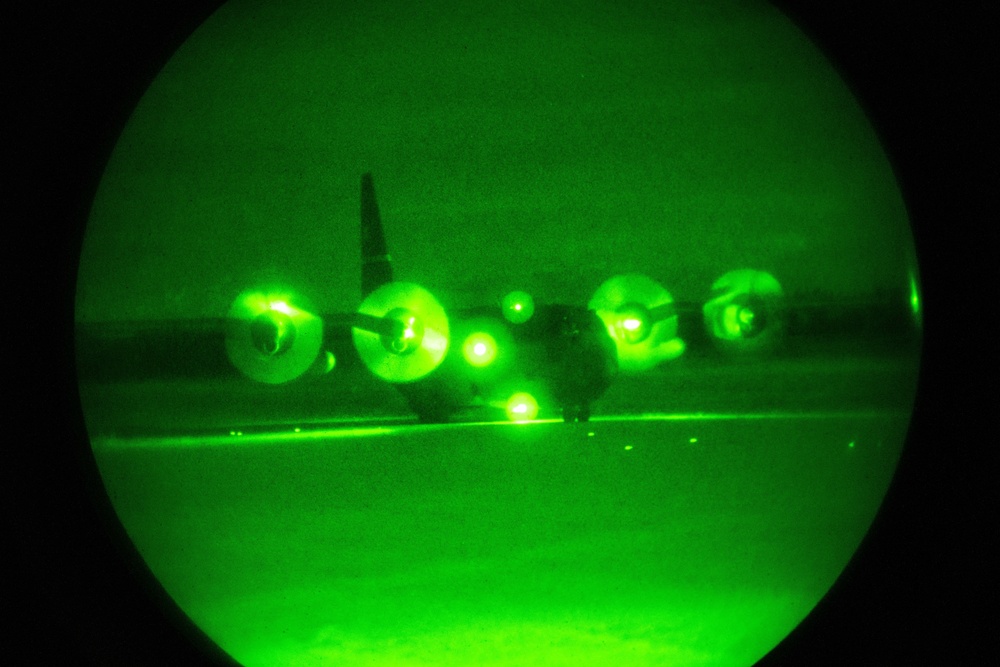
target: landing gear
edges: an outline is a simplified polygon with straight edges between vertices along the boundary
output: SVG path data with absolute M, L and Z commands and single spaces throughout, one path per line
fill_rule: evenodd
M 578 421 L 583 423 L 589 421 L 590 413 L 590 409 L 588 404 L 583 404 L 581 405 L 565 405 L 562 409 L 563 420 L 567 423 Z

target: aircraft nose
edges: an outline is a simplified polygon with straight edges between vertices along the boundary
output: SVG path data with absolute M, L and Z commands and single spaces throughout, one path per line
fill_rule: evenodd
M 560 323 L 560 328 L 559 332 L 561 336 L 568 337 L 577 337 L 582 333 L 578 323 L 568 316 L 565 316 Z
M 564 314 L 559 321 L 559 334 L 551 350 L 555 375 L 553 386 L 558 399 L 562 404 L 584 405 L 597 398 L 606 390 L 617 370 L 617 354 L 615 345 L 597 315 L 589 310 Z

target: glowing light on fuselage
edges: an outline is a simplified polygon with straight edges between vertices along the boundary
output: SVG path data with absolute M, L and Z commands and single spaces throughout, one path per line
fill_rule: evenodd
M 287 315 L 292 316 L 294 313 L 293 309 L 289 306 L 287 302 L 283 300 L 278 300 L 272 301 L 268 304 L 270 310 L 276 311 Z
M 483 332 L 477 332 L 468 336 L 463 344 L 463 353 L 466 360 L 469 364 L 478 367 L 483 367 L 493 362 L 497 353 L 497 344 L 494 338 L 488 334 Z
M 530 319 L 534 311 L 534 302 L 530 294 L 522 291 L 509 292 L 502 300 L 501 305 L 503 316 L 510 322 L 519 324 L 525 322 Z
M 517 422 L 521 422 L 533 420 L 537 416 L 538 410 L 538 403 L 529 393 L 521 392 L 511 396 L 507 403 L 507 413 L 509 420 Z
M 636 318 L 626 318 L 622 323 L 622 325 L 626 330 L 631 331 L 637 331 L 642 325 L 642 321 Z

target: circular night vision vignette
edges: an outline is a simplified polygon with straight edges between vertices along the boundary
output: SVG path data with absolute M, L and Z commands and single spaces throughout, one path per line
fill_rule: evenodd
M 313 664 L 308 661 L 352 658 L 366 664 L 377 664 L 379 659 L 390 662 L 411 654 L 439 655 L 442 650 L 454 656 L 459 644 L 476 641 L 492 643 L 491 651 L 508 651 L 507 658 L 521 650 L 537 656 L 541 646 L 556 646 L 555 652 L 548 656 L 553 660 L 585 649 L 593 659 L 613 660 L 627 655 L 652 664 L 659 660 L 669 659 L 681 664 L 748 664 L 746 655 L 711 657 L 709 647 L 697 645 L 693 633 L 670 636 L 661 648 L 645 649 L 646 653 L 636 656 L 636 645 L 621 639 L 622 628 L 608 628 L 608 620 L 588 618 L 581 625 L 585 631 L 569 631 L 566 621 L 553 623 L 533 618 L 530 624 L 520 622 L 486 627 L 466 626 L 445 614 L 441 618 L 442 627 L 451 627 L 455 633 L 450 636 L 436 635 L 432 632 L 418 633 L 412 628 L 405 628 L 414 640 L 412 645 L 400 647 L 396 637 L 381 636 L 373 627 L 350 628 L 350 622 L 345 621 L 341 624 L 351 630 L 342 634 L 335 623 L 318 627 L 312 636 L 298 638 L 287 645 L 259 646 L 246 638 L 255 631 L 245 624 L 253 615 L 245 612 L 260 602 L 249 598 L 239 601 L 245 607 L 242 611 L 230 609 L 222 610 L 197 599 L 190 589 L 195 584 L 184 581 L 191 573 L 167 572 L 147 560 L 151 568 L 180 607 L 211 637 L 222 647 L 246 665 L 261 664 Z M 701 612 L 707 617 L 714 615 L 720 627 L 742 622 L 755 613 L 745 608 L 740 615 L 727 617 L 717 609 Z M 763 632 L 768 638 L 754 649 L 758 658 L 795 626 L 786 622 L 783 630 L 775 634 L 772 628 Z M 602 659 L 595 651 L 595 644 L 606 644 L 609 636 L 617 642 Z M 290 623 L 301 622 L 303 627 L 310 627 L 307 622 L 288 609 L 279 609 Z M 385 589 L 397 593 L 421 582 L 419 576 L 402 587 Z M 294 602 L 307 607 L 314 593 L 308 592 L 305 597 Z M 464 657 L 482 664 L 486 656 L 477 654 Z M 228 624 L 223 618 L 228 614 L 230 619 L 239 618 L 239 628 Z M 218 596 L 230 593 L 223 582 L 215 592 Z M 655 635 L 640 638 L 639 643 L 646 647 Z M 120 515 L 129 514 L 132 510 L 115 505 Z M 342 614 L 344 602 L 340 601 L 333 615 Z M 812 607 L 825 589 L 814 596 L 808 608 Z M 674 601 L 678 605 L 693 603 L 693 599 Z M 915 273 L 910 273 L 916 300 Z M 169 536 L 161 535 L 154 538 L 169 542 Z M 126 519 L 124 523 L 134 539 L 134 533 Z M 141 544 L 136 544 L 144 555 L 148 553 Z M 156 470 L 150 469 L 151 479 L 156 479 Z M 659 618 L 660 625 L 668 625 L 668 620 Z M 685 640 L 691 640 L 691 647 L 682 646 Z M 102 467 L 102 474 L 108 475 L 109 467 Z M 119 484 L 123 482 L 112 482 L 106 477 L 108 484 Z M 523 613 L 514 605 L 514 613 Z M 729 323 L 729 330 L 739 325 Z M 145 546 L 149 550 L 151 542 L 146 541 Z M 269 613 L 278 609 L 272 606 Z M 854 448 L 854 440 L 848 447 Z

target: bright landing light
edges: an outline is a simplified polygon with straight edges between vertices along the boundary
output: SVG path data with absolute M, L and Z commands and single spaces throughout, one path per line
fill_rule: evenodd
M 538 405 L 534 397 L 527 393 L 521 392 L 511 396 L 507 403 L 507 413 L 509 420 L 517 422 L 521 422 L 533 420 L 537 416 L 538 410 Z
M 534 301 L 529 293 L 521 291 L 514 291 L 507 294 L 501 301 L 501 310 L 505 318 L 509 321 L 516 324 L 524 323 L 530 319 L 534 311 Z
M 466 360 L 469 364 L 478 367 L 482 367 L 488 365 L 495 359 L 497 352 L 497 345 L 495 339 L 487 333 L 477 332 L 468 336 L 463 344 L 463 353 Z
M 287 302 L 283 300 L 276 300 L 272 301 L 268 304 L 270 310 L 280 312 L 286 315 L 292 316 L 294 312 Z

